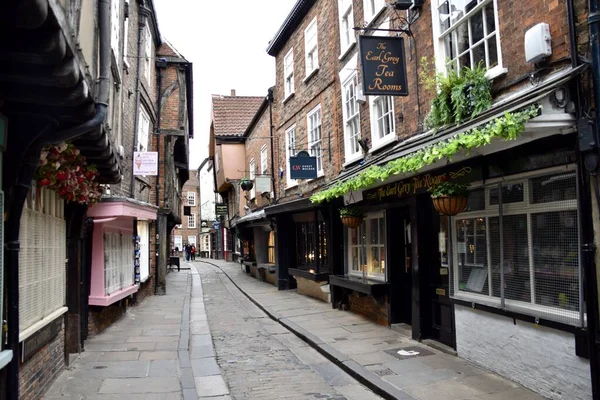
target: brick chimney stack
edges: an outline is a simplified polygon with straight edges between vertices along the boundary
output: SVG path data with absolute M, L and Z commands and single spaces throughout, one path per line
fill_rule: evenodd
M 236 92 L 235 89 L 231 89 L 231 96 L 236 96 Z

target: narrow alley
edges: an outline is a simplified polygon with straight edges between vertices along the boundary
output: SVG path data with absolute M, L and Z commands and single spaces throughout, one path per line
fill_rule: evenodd
M 150 297 L 138 306 L 132 307 L 122 319 L 86 344 L 86 350 L 55 382 L 44 398 L 48 400 L 65 399 L 205 399 L 301 399 L 370 400 L 380 398 L 371 389 L 385 397 L 409 400 L 465 399 L 478 400 L 536 400 L 541 398 L 517 385 L 476 367 L 465 361 L 413 341 L 397 332 L 381 327 L 353 314 L 332 309 L 325 304 L 316 308 L 313 302 L 293 292 L 279 292 L 271 286 L 247 276 L 235 263 L 211 260 L 207 262 L 184 263 L 181 272 L 173 271 L 167 275 L 167 295 Z M 412 348 L 416 356 L 398 356 L 400 348 Z M 364 387 L 354 376 L 369 387 Z

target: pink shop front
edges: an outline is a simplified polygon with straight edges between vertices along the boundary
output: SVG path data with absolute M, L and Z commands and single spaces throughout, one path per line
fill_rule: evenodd
M 93 221 L 93 230 L 91 244 L 91 267 L 89 300 L 90 312 L 88 325 L 93 334 L 102 330 L 125 311 L 127 305 L 146 280 L 150 280 L 149 234 L 151 223 L 157 219 L 157 208 L 149 204 L 127 198 L 106 198 L 88 210 L 88 215 Z

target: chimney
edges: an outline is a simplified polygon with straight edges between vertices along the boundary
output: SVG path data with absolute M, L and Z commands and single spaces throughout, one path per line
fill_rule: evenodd
M 235 89 L 231 89 L 231 96 L 236 96 L 236 92 Z

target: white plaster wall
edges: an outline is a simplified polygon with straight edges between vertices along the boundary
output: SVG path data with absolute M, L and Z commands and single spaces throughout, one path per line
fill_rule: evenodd
M 575 339 L 573 334 L 552 329 L 517 320 L 515 324 L 513 319 L 456 305 L 455 310 L 457 351 L 459 356 L 480 365 L 520 384 L 550 399 L 563 400 L 592 400 L 589 361 L 575 355 Z

